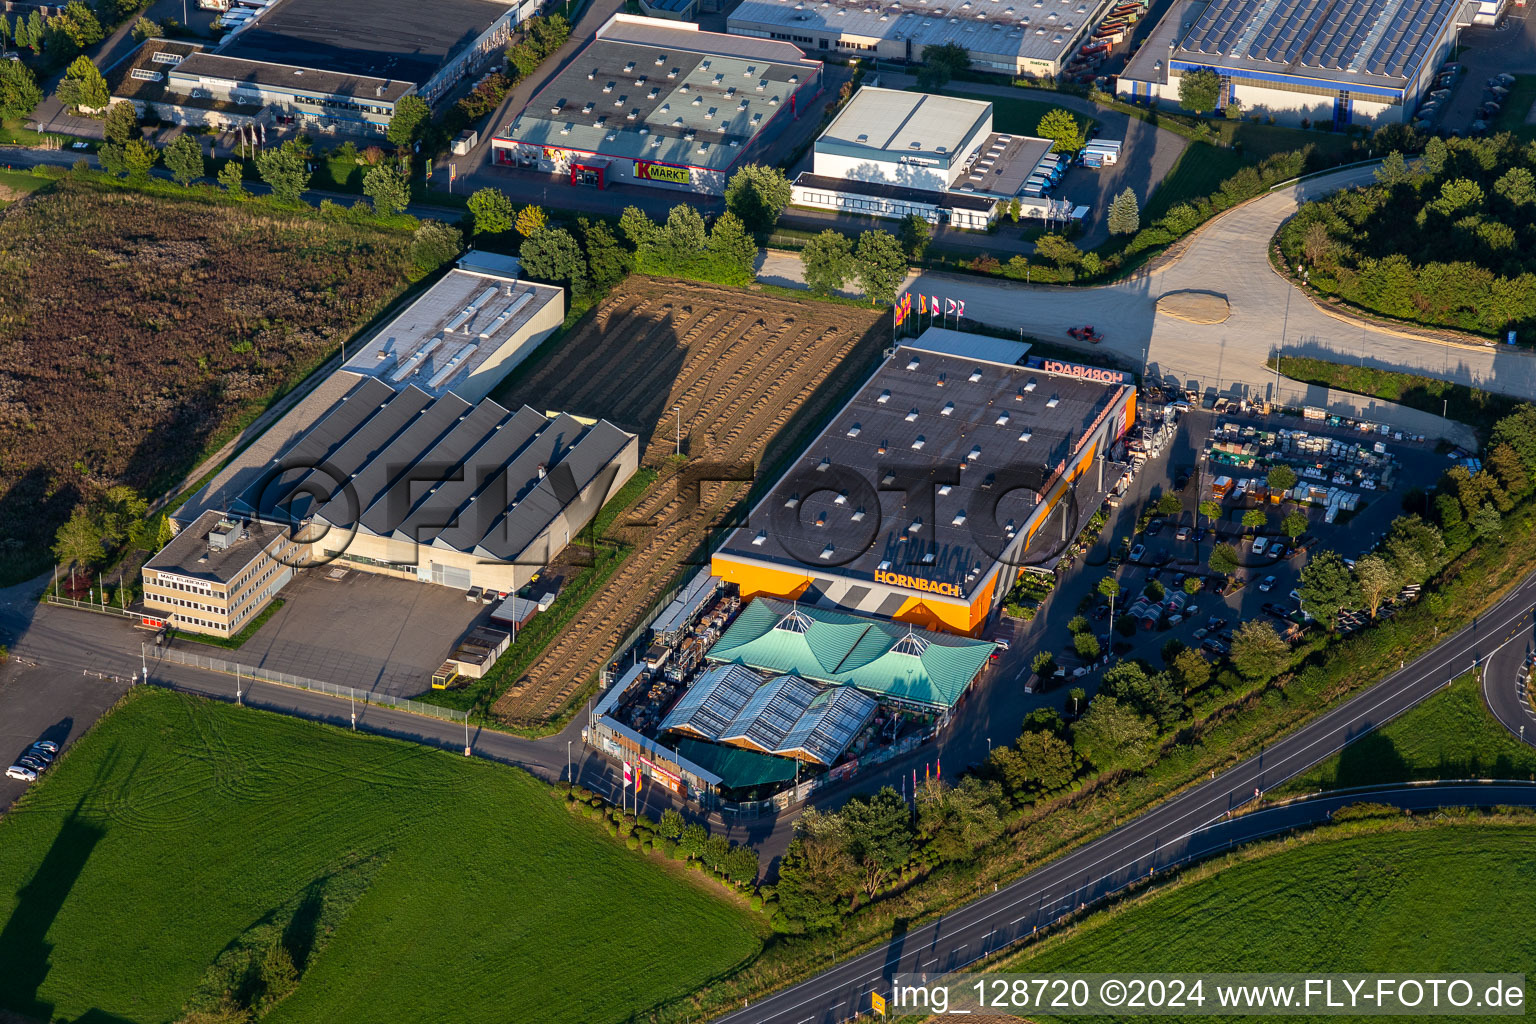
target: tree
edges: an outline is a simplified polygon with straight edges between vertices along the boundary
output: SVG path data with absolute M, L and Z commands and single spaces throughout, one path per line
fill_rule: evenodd
M 856 248 L 855 275 L 862 290 L 872 303 L 890 303 L 894 301 L 896 292 L 908 272 L 908 263 L 900 244 L 894 236 L 884 230 L 871 230 L 861 233 Z
M 429 272 L 457 257 L 463 248 L 462 234 L 457 227 L 434 220 L 426 220 L 421 223 L 413 234 L 410 250 L 412 261 L 422 272 Z
M 1186 648 L 1174 656 L 1171 667 L 1185 694 L 1203 687 L 1209 680 L 1211 673 L 1211 665 L 1197 648 Z
M 1116 598 L 1121 591 L 1121 586 L 1118 580 L 1112 576 L 1106 576 L 1099 581 L 1096 588 L 1099 594 L 1107 598 Z
M 225 162 L 218 172 L 217 180 L 232 197 L 243 197 L 245 193 L 243 182 L 243 169 L 239 160 L 231 159 Z
M 1444 171 L 1446 162 L 1449 156 L 1449 149 L 1445 141 L 1438 136 L 1431 136 L 1425 146 L 1421 159 L 1424 170 L 1432 177 L 1438 176 Z
M 104 122 L 104 139 L 119 146 L 126 145 L 130 140 L 143 137 L 132 102 L 120 101 L 110 104 Z
M 270 188 L 274 197 L 286 202 L 297 203 L 308 186 L 310 177 L 310 170 L 305 149 L 295 140 L 288 140 L 279 147 L 265 149 L 258 153 L 255 160 L 259 176 Z
M 709 839 L 708 830 L 704 825 L 697 823 L 689 823 L 681 830 L 678 840 L 679 847 L 689 858 L 698 858 L 703 855 Z
M 1284 516 L 1281 521 L 1280 526 L 1282 533 L 1293 542 L 1307 531 L 1309 524 L 1307 516 L 1299 511 L 1292 511 Z
M 1184 581 L 1182 588 L 1187 595 L 1193 596 L 1201 591 L 1204 585 L 1204 581 L 1198 575 L 1189 575 Z
M 551 14 L 546 16 L 530 19 L 525 26 L 525 31 L 543 58 L 547 57 L 560 48 L 569 38 L 570 26 L 566 18 L 559 14 Z
M 1257 531 L 1264 528 L 1268 522 L 1268 515 L 1261 509 L 1255 508 L 1244 511 L 1241 520 L 1242 525 L 1245 529 Z
M 1389 187 L 1408 181 L 1412 176 L 1402 153 L 1394 150 L 1386 155 L 1373 173 L 1375 180 L 1380 183 Z
M 1290 648 L 1266 619 L 1251 619 L 1241 623 L 1234 631 L 1231 646 L 1230 657 L 1233 664 L 1244 677 L 1257 682 L 1267 682 L 1283 669 L 1290 656 Z
M 811 808 L 804 812 L 796 822 L 795 835 L 782 858 L 775 893 L 780 910 L 788 919 L 810 927 L 824 926 L 837 919 L 840 902 L 852 892 L 860 877 L 860 869 L 848 851 L 846 831 L 840 815 L 823 813 Z
M 637 250 L 651 243 L 659 230 L 657 225 L 639 208 L 629 205 L 622 212 L 619 222 L 620 231 L 633 247 Z
M 95 12 L 81 0 L 69 0 L 64 11 L 47 20 L 46 27 L 52 40 L 63 38 L 68 40 L 69 48 L 78 51 L 103 39 L 105 32 Z
M 1198 509 L 1199 513 L 1207 519 L 1208 524 L 1212 524 L 1221 518 L 1222 512 L 1221 506 L 1219 502 L 1210 499 L 1200 502 Z
M 0 60 L 0 119 L 11 120 L 24 118 L 41 102 L 43 97 L 31 69 L 20 61 Z
M 426 101 L 417 95 L 412 94 L 401 97 L 395 104 L 395 108 L 385 132 L 386 138 L 397 147 L 410 148 L 418 139 L 430 120 L 431 114 L 430 108 Z
M 1091 701 L 1087 712 L 1072 725 L 1073 748 L 1078 755 L 1102 771 L 1141 768 L 1150 760 L 1156 733 L 1149 721 L 1115 698 L 1101 694 Z
M 1154 508 L 1158 513 L 1164 515 L 1174 515 L 1182 509 L 1182 501 L 1176 493 L 1169 491 L 1159 496 Z
M 738 885 L 746 885 L 756 880 L 760 869 L 758 851 L 750 845 L 738 844 L 730 847 L 719 867 L 728 879 Z
M 143 139 L 132 139 L 123 149 L 123 160 L 129 181 L 142 184 L 148 180 L 151 171 L 158 158 L 158 151 Z
M 969 53 L 964 47 L 956 43 L 927 44 L 921 52 L 921 63 L 917 77 L 919 89 L 925 91 L 937 91 L 955 77 L 968 69 L 971 64 Z
M 1101 655 L 1101 647 L 1098 637 L 1090 631 L 1083 631 L 1075 634 L 1073 638 L 1075 651 L 1086 661 L 1094 661 Z
M 78 565 L 84 568 L 89 568 L 101 560 L 105 552 L 105 540 L 101 518 L 95 509 L 84 503 L 74 509 L 69 520 L 60 526 L 56 534 L 53 552 L 58 562 L 66 566 Z
M 39 11 L 33 9 L 26 19 L 27 39 L 26 44 L 36 54 L 41 52 L 45 39 L 45 29 L 44 20 Z M 17 29 L 16 33 L 19 45 L 21 45 L 21 17 L 18 13 Z
M 1108 227 L 1111 234 L 1126 235 L 1135 234 L 1140 228 L 1140 215 L 1139 206 L 1135 192 L 1128 186 L 1112 200 L 1108 215 Z
M 616 285 L 629 274 L 632 264 L 631 254 L 623 248 L 605 223 L 581 217 L 578 222 L 582 245 L 586 254 L 591 287 L 599 292 L 604 292 Z
M 1444 539 L 1440 530 L 1417 515 L 1397 517 L 1391 525 L 1383 546 L 1394 571 L 1403 583 L 1423 583 L 1438 569 L 1444 553 Z
M 363 178 L 363 192 L 372 201 L 375 211 L 382 215 L 388 216 L 406 208 L 410 201 L 410 187 L 405 175 L 394 162 L 380 164 L 370 169 Z
M 1442 182 L 1438 198 L 1427 204 L 1426 209 L 1435 211 L 1449 217 L 1466 212 L 1472 212 L 1482 207 L 1485 202 L 1485 195 L 1480 185 L 1475 181 L 1463 177 Z
M 1474 536 L 1480 539 L 1498 536 L 1502 526 L 1502 517 L 1496 507 L 1491 503 L 1485 503 L 1468 517 L 1468 522 L 1472 528 Z
M 194 138 L 186 134 L 181 134 L 163 151 L 162 159 L 176 181 L 186 187 L 193 181 L 203 176 L 205 172 L 205 161 L 202 148 Z
M 564 228 L 546 229 L 535 232 L 524 240 L 520 248 L 520 256 L 524 272 L 532 278 L 543 281 L 569 283 L 574 290 L 585 281 L 585 262 L 576 239 Z
M 1503 442 L 1490 446 L 1487 455 L 1487 462 L 1490 471 L 1507 493 L 1515 497 L 1524 496 L 1531 488 L 1531 479 L 1523 461 L 1511 445 Z
M 800 254 L 806 285 L 813 295 L 825 296 L 842 289 L 854 274 L 853 245 L 848 237 L 837 231 L 826 229 L 809 241 Z
M 1220 574 L 1230 576 L 1239 567 L 1239 554 L 1232 544 L 1222 543 L 1214 546 L 1208 558 L 1208 565 L 1211 570 Z
M 1357 588 L 1372 618 L 1376 617 L 1381 604 L 1399 588 L 1400 582 L 1390 563 L 1380 555 L 1366 554 L 1358 560 L 1354 570 Z
M 162 38 L 164 34 L 163 28 L 155 22 L 143 16 L 139 16 L 135 22 L 132 31 L 133 38 L 141 41 L 151 38 Z
M 467 201 L 467 206 L 474 219 L 474 233 L 494 235 L 504 233 L 513 227 L 514 207 L 509 197 L 499 189 L 491 187 L 484 187 L 474 192 Z
M 1277 465 L 1270 469 L 1266 477 L 1266 483 L 1271 492 L 1287 492 L 1296 485 L 1297 477 L 1295 473 L 1288 465 Z
M 106 107 L 110 101 L 110 92 L 102 74 L 88 56 L 80 55 L 70 64 L 58 87 L 58 95 L 61 102 L 73 109 L 87 109 L 92 110 Z
M 1036 136 L 1054 141 L 1051 152 L 1058 153 L 1074 153 L 1082 148 L 1084 144 L 1083 127 L 1069 111 L 1059 107 L 1051 109 L 1044 114 L 1038 123 Z
M 1203 68 L 1185 72 L 1180 76 L 1179 87 L 1179 103 L 1184 109 L 1203 114 L 1213 110 L 1218 106 L 1221 84 L 1220 77 L 1216 71 L 1208 68 Z
M 1082 262 L 1083 254 L 1077 246 L 1063 236 L 1056 234 L 1045 234 L 1036 240 L 1036 254 L 1055 263 L 1061 268 L 1076 266 Z
M 887 785 L 871 797 L 856 797 L 848 801 L 839 812 L 846 831 L 848 853 L 862 870 L 862 885 L 869 898 L 875 896 L 892 873 L 905 865 L 910 856 L 913 837 L 909 810 L 905 799 Z
M 1332 628 L 1340 611 L 1357 606 L 1360 596 L 1349 568 L 1337 553 L 1323 549 L 1312 557 L 1300 574 L 1299 590 L 1303 609 L 1309 614 L 1325 622 Z
M 1007 210 L 1009 216 L 1013 223 L 1018 223 L 1022 213 L 1022 204 L 1020 198 L 1016 196 L 1009 200 Z
M 521 80 L 534 72 L 542 61 L 542 57 L 537 48 L 530 42 L 524 41 L 509 47 L 506 52 L 509 74 L 515 80 Z
M 1536 203 L 1536 175 L 1526 168 L 1517 166 L 1509 169 L 1494 183 L 1494 191 L 1512 206 L 1521 207 Z
M 664 839 L 676 840 L 680 835 L 685 823 L 681 813 L 675 809 L 670 807 L 663 811 L 659 819 L 657 832 Z
M 749 163 L 736 171 L 728 181 L 725 193 L 726 209 L 740 219 L 747 229 L 755 235 L 762 235 L 771 230 L 792 197 L 791 183 L 778 167 Z
M 1024 782 L 1032 785 L 1041 792 L 1047 793 L 1063 788 L 1071 782 L 1077 766 L 1072 747 L 1051 730 L 1025 731 L 1017 741 L 1016 749 Z
M 917 792 L 918 830 L 941 860 L 970 861 L 983 848 L 1002 834 L 1004 826 L 999 810 L 1003 802 L 1003 796 L 997 783 L 966 774 L 957 786 L 950 788 L 935 780 L 920 787 Z
M 911 214 L 902 220 L 899 230 L 899 240 L 909 259 L 915 262 L 921 260 L 931 240 L 932 230 L 928 222 L 919 215 Z
M 713 265 L 712 279 L 731 286 L 744 287 L 755 280 L 755 264 L 758 251 L 756 243 L 739 217 L 728 210 L 717 219 L 710 232 L 707 246 Z
M 528 204 L 521 210 L 517 214 L 514 224 L 516 231 L 525 238 L 545 229 L 548 225 L 548 215 L 542 207 L 534 204 Z

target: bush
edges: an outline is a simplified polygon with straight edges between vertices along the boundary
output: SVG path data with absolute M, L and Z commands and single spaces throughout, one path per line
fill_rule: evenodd
M 629 835 L 625 840 L 626 848 L 632 851 L 638 850 L 641 844 L 639 839 L 633 835 Z

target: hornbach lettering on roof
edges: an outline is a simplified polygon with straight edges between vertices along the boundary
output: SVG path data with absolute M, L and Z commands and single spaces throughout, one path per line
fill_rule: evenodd
M 638 160 L 633 162 L 635 177 L 639 180 L 651 180 L 664 181 L 680 184 L 689 184 L 691 180 L 690 168 L 659 164 Z
M 1027 365 L 1032 369 L 1038 369 L 1050 373 L 1060 374 L 1097 382 L 1117 384 L 1126 382 L 1126 374 L 1122 371 L 1112 370 L 1038 357 L 1030 357 Z
M 875 572 L 874 577 L 876 582 L 895 586 L 899 586 L 931 593 L 954 597 L 962 596 L 961 588 L 955 584 L 937 582 L 915 577 L 880 570 Z

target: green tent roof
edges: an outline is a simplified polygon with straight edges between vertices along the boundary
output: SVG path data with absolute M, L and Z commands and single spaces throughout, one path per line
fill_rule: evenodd
M 719 776 L 723 786 L 730 788 L 746 788 L 759 785 L 794 780 L 796 773 L 795 762 L 790 759 L 742 748 L 732 747 L 690 738 L 681 738 L 674 745 L 674 749 L 684 757 Z
M 797 605 L 769 598 L 758 598 L 747 605 L 707 655 L 710 660 L 738 664 L 777 674 L 795 674 L 807 679 L 836 684 L 849 683 L 875 695 L 935 707 L 952 707 L 987 662 L 995 646 L 989 642 L 943 634 L 833 610 Z

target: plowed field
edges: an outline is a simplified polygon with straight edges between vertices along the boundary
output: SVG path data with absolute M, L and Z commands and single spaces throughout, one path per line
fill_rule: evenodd
M 662 473 L 614 530 L 634 547 L 626 562 L 494 706 L 495 714 L 511 723 L 534 724 L 553 717 L 591 683 L 616 645 L 667 586 L 713 524 L 746 493 L 749 483 L 705 484 L 696 502 L 679 483 L 680 465 L 673 457 L 680 422 L 682 449 L 691 461 L 772 463 L 786 444 L 802 445 L 850 384 L 868 374 L 889 333 L 881 313 L 846 305 L 783 298 L 706 285 L 636 277 L 619 287 L 575 334 L 498 397 L 499 401 L 604 418 L 641 435 L 644 462 Z

